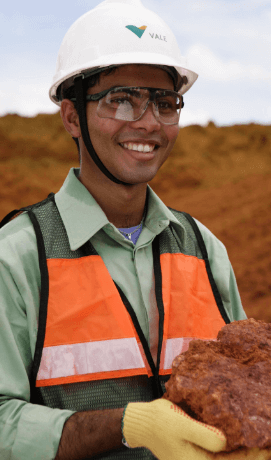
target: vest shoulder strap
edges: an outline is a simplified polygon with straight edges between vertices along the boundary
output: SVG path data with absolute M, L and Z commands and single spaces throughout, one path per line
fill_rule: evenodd
M 179 222 L 185 226 L 186 230 L 192 230 L 194 234 L 201 253 L 201 255 L 204 260 L 208 259 L 208 255 L 205 243 L 200 230 L 194 218 L 189 214 L 185 212 L 176 210 L 171 208 L 168 209 L 174 214 L 174 215 L 178 220 Z
M 14 218 L 20 215 L 21 213 L 26 212 L 31 212 L 31 210 L 39 207 L 54 199 L 54 193 L 50 193 L 47 197 L 47 198 L 41 201 L 31 205 L 23 207 L 19 209 L 15 209 L 8 213 L 0 222 L 0 229 L 10 221 Z

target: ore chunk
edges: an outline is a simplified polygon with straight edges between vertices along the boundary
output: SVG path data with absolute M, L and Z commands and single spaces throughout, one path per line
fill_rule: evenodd
M 252 447 L 265 448 L 271 447 L 271 324 L 251 319 L 247 320 L 236 321 L 223 327 L 218 334 L 217 341 L 194 340 L 190 342 L 189 349 L 175 358 L 173 362 L 172 374 L 166 385 L 166 392 L 164 397 L 175 403 L 197 420 L 221 429 L 227 437 L 227 452 L 241 447 L 254 448 Z

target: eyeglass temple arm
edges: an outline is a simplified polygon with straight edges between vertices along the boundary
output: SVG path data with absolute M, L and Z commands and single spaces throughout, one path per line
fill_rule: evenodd
M 101 92 L 97 93 L 93 95 L 86 94 L 86 100 L 89 101 L 95 101 L 99 100 L 105 96 L 110 90 L 109 91 L 108 89 Z M 76 98 L 72 98 L 70 99 L 72 102 L 76 102 Z

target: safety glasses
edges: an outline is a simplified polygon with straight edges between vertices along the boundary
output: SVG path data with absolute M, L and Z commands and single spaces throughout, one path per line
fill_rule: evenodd
M 98 93 L 86 96 L 86 101 L 99 101 L 97 109 L 97 113 L 100 118 L 110 118 L 129 122 L 139 120 L 147 109 L 150 102 L 152 102 L 153 111 L 154 115 L 159 122 L 166 125 L 173 125 L 178 124 L 180 115 L 181 108 L 183 108 L 184 104 L 182 96 L 176 92 L 171 90 L 160 89 L 145 87 L 114 87 Z

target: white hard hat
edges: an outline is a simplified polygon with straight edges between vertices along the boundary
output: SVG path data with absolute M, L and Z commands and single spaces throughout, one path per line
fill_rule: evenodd
M 112 65 L 139 64 L 161 65 L 175 68 L 179 76 L 187 76 L 187 83 L 183 84 L 179 92 L 183 94 L 191 87 L 198 77 L 196 73 L 187 68 L 185 59 L 181 54 L 175 37 L 165 22 L 156 14 L 144 7 L 140 0 L 106 0 L 82 16 L 71 26 L 64 38 L 59 51 L 56 69 L 49 95 L 53 102 L 60 105 L 57 93 L 58 86 L 69 79 L 73 84 L 73 77 L 87 70 L 103 68 Z

